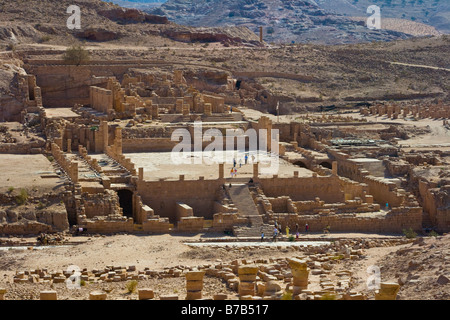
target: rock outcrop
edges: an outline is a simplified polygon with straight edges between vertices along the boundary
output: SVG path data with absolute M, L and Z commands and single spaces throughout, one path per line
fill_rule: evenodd
M 170 22 L 167 17 L 149 14 L 136 9 L 115 8 L 111 9 L 103 10 L 99 11 L 98 14 L 107 18 L 113 21 L 118 22 L 124 24 L 143 23 L 162 24 L 166 24 Z
M 408 35 L 398 32 L 383 30 L 371 30 L 365 27 L 364 22 L 357 22 L 341 15 L 328 12 L 323 9 L 313 1 L 294 0 L 290 1 L 278 1 L 260 0 L 240 2 L 228 0 L 198 0 L 194 1 L 170 0 L 159 8 L 148 11 L 154 14 L 167 16 L 170 20 L 180 24 L 198 27 L 202 26 L 209 27 L 218 27 L 230 25 L 241 26 L 246 26 L 255 33 L 259 34 L 259 27 L 263 26 L 264 38 L 265 42 L 309 42 L 327 44 L 357 43 L 362 42 L 395 40 L 408 38 Z

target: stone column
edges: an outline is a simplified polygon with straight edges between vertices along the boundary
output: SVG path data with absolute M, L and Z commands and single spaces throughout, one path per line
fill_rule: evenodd
M 190 114 L 190 109 L 189 104 L 184 104 L 182 107 L 182 112 L 183 116 L 189 116 Z
M 108 142 L 109 138 L 108 133 L 109 135 L 108 125 L 107 121 L 102 121 L 101 126 L 101 128 L 103 136 L 103 152 L 106 152 L 106 150 L 108 146 Z
M 182 70 L 174 70 L 174 83 L 177 84 L 182 84 L 183 74 Z
M 332 164 L 332 174 L 333 176 L 337 176 L 338 174 L 338 163 L 337 161 L 333 161 Z
M 2 288 L 0 288 L 0 300 L 4 300 L 4 296 L 6 292 L 6 289 Z
M 139 168 L 138 171 L 139 169 L 138 177 L 139 181 L 143 181 L 144 179 L 144 168 Z
M 254 163 L 253 166 L 253 178 L 254 180 L 258 179 L 259 175 L 259 163 Z
M 190 271 L 186 273 L 186 285 L 187 293 L 186 300 L 194 300 L 201 299 L 202 297 L 203 282 L 203 278 L 205 274 L 205 271 Z
M 177 114 L 181 114 L 183 111 L 183 106 L 184 102 L 183 99 L 177 99 L 176 102 L 176 112 Z
M 401 286 L 397 283 L 391 282 L 382 282 L 384 283 L 380 283 L 380 289 L 375 294 L 375 300 L 396 300 L 396 297 Z
M 115 130 L 114 150 L 114 151 L 117 155 L 121 155 L 123 154 L 122 149 L 122 128 L 118 127 Z
M 387 117 L 390 118 L 392 117 L 393 109 L 393 107 L 392 106 L 388 106 L 386 111 L 387 113 Z
M 138 290 L 138 294 L 139 300 L 149 300 L 154 298 L 154 294 L 153 290 L 145 288 L 144 289 L 140 289 Z
M 70 165 L 69 169 L 70 173 L 70 178 L 72 179 L 73 183 L 78 183 L 79 180 L 77 179 L 79 178 L 78 175 L 79 170 L 78 169 L 78 162 L 74 162 Z
M 238 275 L 240 280 L 239 287 L 239 294 L 241 297 L 249 295 L 254 296 L 255 294 L 255 286 L 256 278 L 258 271 L 259 270 L 257 266 L 253 265 L 243 265 L 245 266 L 240 266 L 238 269 Z
M 72 149 L 72 146 L 71 139 L 67 139 L 67 153 L 71 153 Z
M 293 274 L 293 294 L 296 295 L 301 293 L 301 291 L 307 289 L 308 285 L 308 278 L 310 270 L 307 266 L 307 264 L 304 260 L 300 260 L 296 258 L 287 258 L 288 262 L 291 268 L 292 276 Z
M 211 116 L 212 114 L 212 107 L 211 103 L 205 103 L 204 106 L 204 114 L 207 116 Z
M 219 179 L 224 179 L 224 163 L 219 163 Z
M 40 300 L 57 300 L 57 292 L 55 291 L 41 291 L 40 294 Z
M 89 294 L 89 300 L 106 300 L 107 296 L 107 294 L 105 292 L 101 291 L 94 291 Z
M 159 116 L 159 109 L 158 105 L 152 105 L 152 117 L 153 119 L 157 119 Z

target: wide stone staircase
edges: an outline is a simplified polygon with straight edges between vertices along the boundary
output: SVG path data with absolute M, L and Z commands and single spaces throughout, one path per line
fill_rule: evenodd
M 231 187 L 227 185 L 227 191 L 233 203 L 238 210 L 240 215 L 249 219 L 249 224 L 246 226 L 234 226 L 233 231 L 234 235 L 238 237 L 245 237 L 252 238 L 261 236 L 261 232 L 264 232 L 266 238 L 271 237 L 273 230 L 273 226 L 264 223 L 262 218 L 257 209 L 247 184 L 231 184 Z
M 99 154 L 94 156 L 97 160 L 99 165 L 102 167 L 103 175 L 109 178 L 111 183 L 111 187 L 119 188 L 119 186 L 128 187 L 130 182 L 131 177 L 130 173 L 122 166 L 113 159 L 105 154 Z
M 72 162 L 78 162 L 78 177 L 80 182 L 87 181 L 98 182 L 102 179 L 101 178 L 100 174 L 93 169 L 87 162 L 87 161 L 80 156 L 76 153 L 67 153 L 66 155 L 68 159 Z

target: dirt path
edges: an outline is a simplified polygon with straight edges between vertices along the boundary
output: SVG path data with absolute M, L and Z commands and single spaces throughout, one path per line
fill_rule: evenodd
M 430 69 L 437 70 L 447 71 L 450 72 L 450 69 L 438 67 L 422 65 L 411 64 L 407 63 L 395 62 L 389 61 L 387 62 L 392 64 L 406 66 L 420 68 Z

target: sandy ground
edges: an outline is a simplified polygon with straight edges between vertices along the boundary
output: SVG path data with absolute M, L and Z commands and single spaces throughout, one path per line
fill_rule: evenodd
M 45 110 L 47 118 L 51 118 L 49 119 L 56 118 L 77 118 L 81 116 L 77 114 L 71 110 L 67 108 L 46 108 Z
M 134 153 L 128 153 L 124 155 L 131 159 L 137 168 L 144 168 L 144 178 L 148 180 L 158 180 L 161 178 L 177 180 L 180 175 L 185 175 L 185 179 L 197 179 L 201 175 L 206 179 L 216 179 L 219 177 L 218 162 L 225 162 L 224 170 L 225 178 L 230 178 L 233 165 L 233 157 L 235 157 L 237 162 L 237 178 L 246 178 L 250 179 L 253 175 L 253 168 L 251 154 L 247 164 L 245 164 L 245 154 L 236 152 L 222 152 L 218 151 L 213 154 L 206 152 L 194 152 L 184 155 L 183 152 L 175 153 L 178 159 L 172 160 L 172 152 Z M 294 171 L 299 171 L 299 176 L 308 177 L 312 176 L 312 171 L 294 165 L 282 159 L 271 163 L 272 159 L 263 153 L 256 154 L 255 161 L 260 161 L 260 176 L 277 174 L 283 177 L 285 176 L 290 177 L 294 176 Z M 177 160 L 186 161 L 190 164 L 178 164 Z M 239 163 L 242 162 L 242 167 Z
M 21 188 L 26 188 L 29 192 L 32 190 L 42 194 L 46 192 L 55 191 L 63 185 L 64 181 L 57 176 L 54 168 L 49 160 L 43 154 L 31 155 L 0 154 L 0 192 L 6 192 L 10 188 L 17 190 Z
M 219 262 L 228 263 L 236 259 L 270 259 L 293 257 L 300 254 L 298 250 L 294 250 L 283 246 L 265 246 L 258 249 L 254 247 L 250 250 L 242 248 L 231 249 L 231 246 L 220 248 L 196 247 L 188 246 L 188 242 L 194 242 L 223 236 L 218 234 L 204 234 L 188 235 L 184 234 L 146 235 L 123 235 L 71 237 L 69 241 L 81 241 L 78 245 L 54 247 L 41 250 L 0 250 L 0 287 L 6 287 L 10 293 L 10 297 L 16 299 L 38 299 L 40 290 L 49 289 L 49 284 L 21 285 L 12 284 L 13 277 L 16 272 L 42 268 L 46 268 L 50 271 L 65 271 L 71 266 L 77 266 L 81 269 L 85 268 L 89 270 L 102 269 L 108 266 L 136 266 L 137 271 L 147 269 L 161 271 L 178 266 L 193 267 L 215 264 Z M 352 261 L 350 265 L 344 263 L 335 268 L 345 270 L 351 269 L 359 280 L 358 289 L 363 289 L 367 276 L 366 270 L 367 266 L 375 264 L 389 254 L 403 246 L 373 248 L 365 250 L 366 258 L 362 260 Z M 137 299 L 136 294 L 127 293 L 125 281 L 120 283 L 89 284 L 81 291 L 76 292 L 65 289 L 63 284 L 53 284 L 54 288 L 58 291 L 61 299 L 85 299 L 90 291 L 107 288 L 114 291 L 113 299 Z M 177 279 L 151 279 L 139 281 L 139 288 L 149 287 L 154 289 L 156 295 L 179 294 L 181 298 L 185 292 L 185 281 L 182 277 Z M 325 241 L 338 238 L 343 239 L 375 239 L 392 238 L 392 235 L 365 234 L 328 234 L 301 234 L 301 239 L 310 240 Z M 236 293 L 227 288 L 225 283 L 215 278 L 205 277 L 205 297 L 211 297 L 215 293 L 223 292 L 228 294 L 230 298 L 237 298 Z M 309 289 L 314 290 L 319 290 L 320 276 L 311 276 Z

